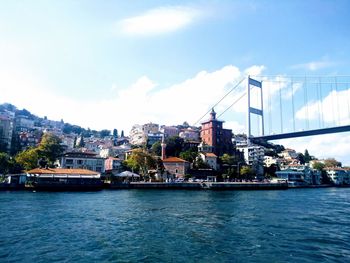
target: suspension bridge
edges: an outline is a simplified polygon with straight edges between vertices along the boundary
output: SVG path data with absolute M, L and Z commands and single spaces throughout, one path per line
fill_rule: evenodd
M 246 76 L 240 80 L 216 103 L 211 107 L 216 107 L 225 99 L 230 98 L 234 102 L 217 115 L 219 118 L 238 103 L 245 99 L 246 115 L 246 133 L 250 142 L 256 143 L 282 139 L 310 136 L 334 133 L 346 132 L 350 132 L 350 76 Z M 207 115 L 209 111 L 197 121 L 197 123 Z

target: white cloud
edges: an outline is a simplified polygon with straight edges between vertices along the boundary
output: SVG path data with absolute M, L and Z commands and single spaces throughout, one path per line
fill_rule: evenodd
M 346 90 L 338 91 L 332 90 L 323 100 L 310 102 L 297 111 L 295 115 L 297 119 L 303 120 L 307 119 L 312 120 L 316 120 L 318 119 L 323 120 L 324 124 L 328 124 L 345 125 L 350 123 L 350 89 Z
M 174 7 L 162 7 L 150 10 L 140 15 L 124 19 L 117 24 L 121 27 L 122 32 L 129 35 L 140 35 L 142 36 L 155 35 L 175 31 L 185 27 L 189 25 L 194 22 L 197 18 L 201 16 L 201 11 L 190 7 L 172 6 Z

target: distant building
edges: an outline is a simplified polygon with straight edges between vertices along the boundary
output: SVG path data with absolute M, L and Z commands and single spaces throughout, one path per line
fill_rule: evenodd
M 58 162 L 59 168 L 80 169 L 86 169 L 94 171 L 101 173 L 105 172 L 105 166 L 104 159 L 96 156 L 96 153 L 86 152 L 68 152 L 66 153 L 60 157 Z
M 332 168 L 326 168 L 325 170 L 329 179 L 330 179 L 333 184 L 338 185 L 350 184 L 350 175 L 347 170 L 338 167 L 334 167 Z
M 289 148 L 286 149 L 279 154 L 282 157 L 288 160 L 289 159 L 297 159 L 298 155 L 295 150 L 291 149 L 287 149 Z
M 142 126 L 142 130 L 143 134 L 155 134 L 159 132 L 159 124 L 151 123 L 147 123 Z
M 106 172 L 113 171 L 118 171 L 118 173 L 121 169 L 121 164 L 123 160 L 119 159 L 120 158 L 108 157 L 105 161 L 105 170 Z
M 17 116 L 15 119 L 15 130 L 17 133 L 22 132 L 27 132 L 33 129 L 34 129 L 34 120 L 30 119 L 26 116 Z
M 214 153 L 210 153 L 211 152 L 207 153 L 199 153 L 200 158 L 208 165 L 211 169 L 216 170 L 218 169 L 218 164 L 217 162 L 218 158 Z
M 171 157 L 163 159 L 163 163 L 165 170 L 169 172 L 171 174 L 176 176 L 177 177 L 182 177 L 187 174 L 189 169 L 190 169 L 190 163 L 180 158 L 174 157 Z
M 179 134 L 179 137 L 185 140 L 186 141 L 199 141 L 200 135 L 200 133 L 198 129 L 193 129 L 195 128 L 187 127 L 189 128 L 182 129 Z
M 146 139 L 146 135 L 144 134 L 142 126 L 137 124 L 133 126 L 129 134 L 129 140 L 130 144 L 135 145 L 141 145 L 145 143 L 147 138 Z
M 163 137 L 163 134 L 159 132 L 157 133 L 151 133 L 147 134 L 147 146 L 150 147 L 155 143 L 157 142 L 161 142 Z
M 212 109 L 209 120 L 202 123 L 201 134 L 201 138 L 203 143 L 210 146 L 213 146 L 213 151 L 217 156 L 221 156 L 225 153 L 232 154 L 233 150 L 232 138 L 233 134 L 232 135 L 232 130 L 228 129 L 223 129 L 223 121 L 217 120 L 215 111 Z
M 282 179 L 286 179 L 290 182 L 297 182 L 312 185 L 317 185 L 321 184 L 321 174 L 319 171 L 312 169 L 308 166 L 307 165 L 295 164 L 291 164 L 281 167 L 281 171 L 277 171 L 276 174 L 277 177 Z
M 177 127 L 171 126 L 161 126 L 160 131 L 162 133 L 163 133 L 165 138 L 176 136 L 180 135 L 179 134 L 179 129 Z
M 13 131 L 13 118 L 10 116 L 3 114 L 0 113 L 0 149 L 5 150 L 3 151 L 9 152 L 11 148 L 11 143 Z

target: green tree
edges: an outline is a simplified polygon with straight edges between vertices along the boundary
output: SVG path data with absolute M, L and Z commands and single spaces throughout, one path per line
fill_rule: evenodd
M 299 160 L 300 164 L 305 164 L 305 158 L 304 154 L 300 153 L 298 153 L 297 159 Z
M 21 149 L 21 143 L 20 138 L 18 133 L 14 132 L 13 133 L 11 143 L 10 155 L 11 154 L 13 156 L 17 154 Z
M 313 168 L 319 171 L 323 171 L 324 167 L 325 169 L 325 164 L 324 164 L 320 162 L 316 162 L 313 164 Z
M 81 136 L 78 144 L 78 148 L 81 148 L 85 146 L 84 138 L 85 137 Z
M 124 138 L 124 131 L 122 129 L 121 134 L 121 136 L 119 137 Z
M 7 174 L 9 172 L 10 166 L 10 157 L 7 153 L 1 152 L 0 153 L 0 174 Z
M 19 153 L 15 158 L 16 162 L 20 165 L 26 170 L 30 170 L 35 168 L 38 167 L 39 153 L 37 148 L 30 148 L 26 150 Z
M 248 180 L 252 180 L 254 178 L 255 174 L 254 168 L 253 170 L 250 166 L 242 166 L 240 170 L 240 174 L 241 178 Z
M 56 160 L 63 152 L 63 147 L 61 144 L 61 139 L 57 136 L 50 133 L 45 133 L 43 136 L 41 141 L 38 147 L 39 155 L 40 153 L 39 157 L 43 157 L 47 159 L 49 163 L 49 165 L 53 165 Z
M 153 156 L 146 152 L 141 149 L 135 149 L 125 162 L 125 164 L 127 167 L 135 172 L 139 172 L 141 173 L 145 176 L 147 175 L 147 171 L 151 169 L 156 169 L 157 167 L 157 161 Z
M 102 130 L 98 133 L 100 133 L 100 137 L 103 137 L 101 138 L 109 136 L 111 133 L 111 131 L 106 129 Z
M 151 147 L 151 151 L 154 155 L 159 156 L 161 155 L 161 142 L 158 141 L 154 143 Z
M 190 149 L 190 150 L 185 151 L 180 153 L 180 158 L 185 160 L 191 163 L 193 163 L 196 159 L 198 156 L 198 152 L 196 151 L 194 151 Z
M 167 144 L 166 151 L 166 155 L 169 156 L 179 157 L 180 153 L 182 152 L 183 144 L 183 139 L 178 136 L 173 136 L 166 139 L 166 146 Z
M 305 163 L 309 163 L 312 159 L 312 157 L 309 153 L 307 149 L 305 149 L 304 156 Z
M 118 130 L 117 129 L 113 129 L 113 136 L 116 138 L 118 138 Z

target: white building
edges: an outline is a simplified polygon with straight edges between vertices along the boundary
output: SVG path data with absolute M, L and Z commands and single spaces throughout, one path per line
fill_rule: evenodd
M 194 141 L 198 141 L 200 136 L 200 131 L 192 128 L 186 128 L 188 129 L 184 129 L 179 133 L 179 137 L 183 138 L 185 140 Z
M 105 167 L 104 158 L 98 157 L 97 157 L 95 153 L 87 152 L 68 152 L 59 158 L 58 162 L 59 168 L 80 169 L 86 169 L 94 171 L 101 173 L 105 172 Z
M 218 165 L 217 161 L 218 157 L 213 153 L 207 152 L 209 153 L 201 153 L 203 152 L 199 153 L 199 157 L 207 164 L 208 164 L 208 166 L 214 170 L 216 170 L 218 169 Z
M 292 159 L 297 159 L 298 155 L 295 150 L 291 149 L 286 149 L 279 154 L 282 158 L 289 160 Z
M 129 140 L 130 144 L 135 145 L 141 145 L 145 143 L 146 143 L 147 137 L 145 133 L 143 131 L 143 127 L 140 125 L 137 124 L 133 126 L 129 134 Z
M 350 176 L 347 170 L 346 170 L 342 168 L 334 167 L 336 168 L 327 168 L 326 171 L 327 175 L 332 182 L 332 183 L 336 185 L 340 185 L 349 184 L 350 182 Z

